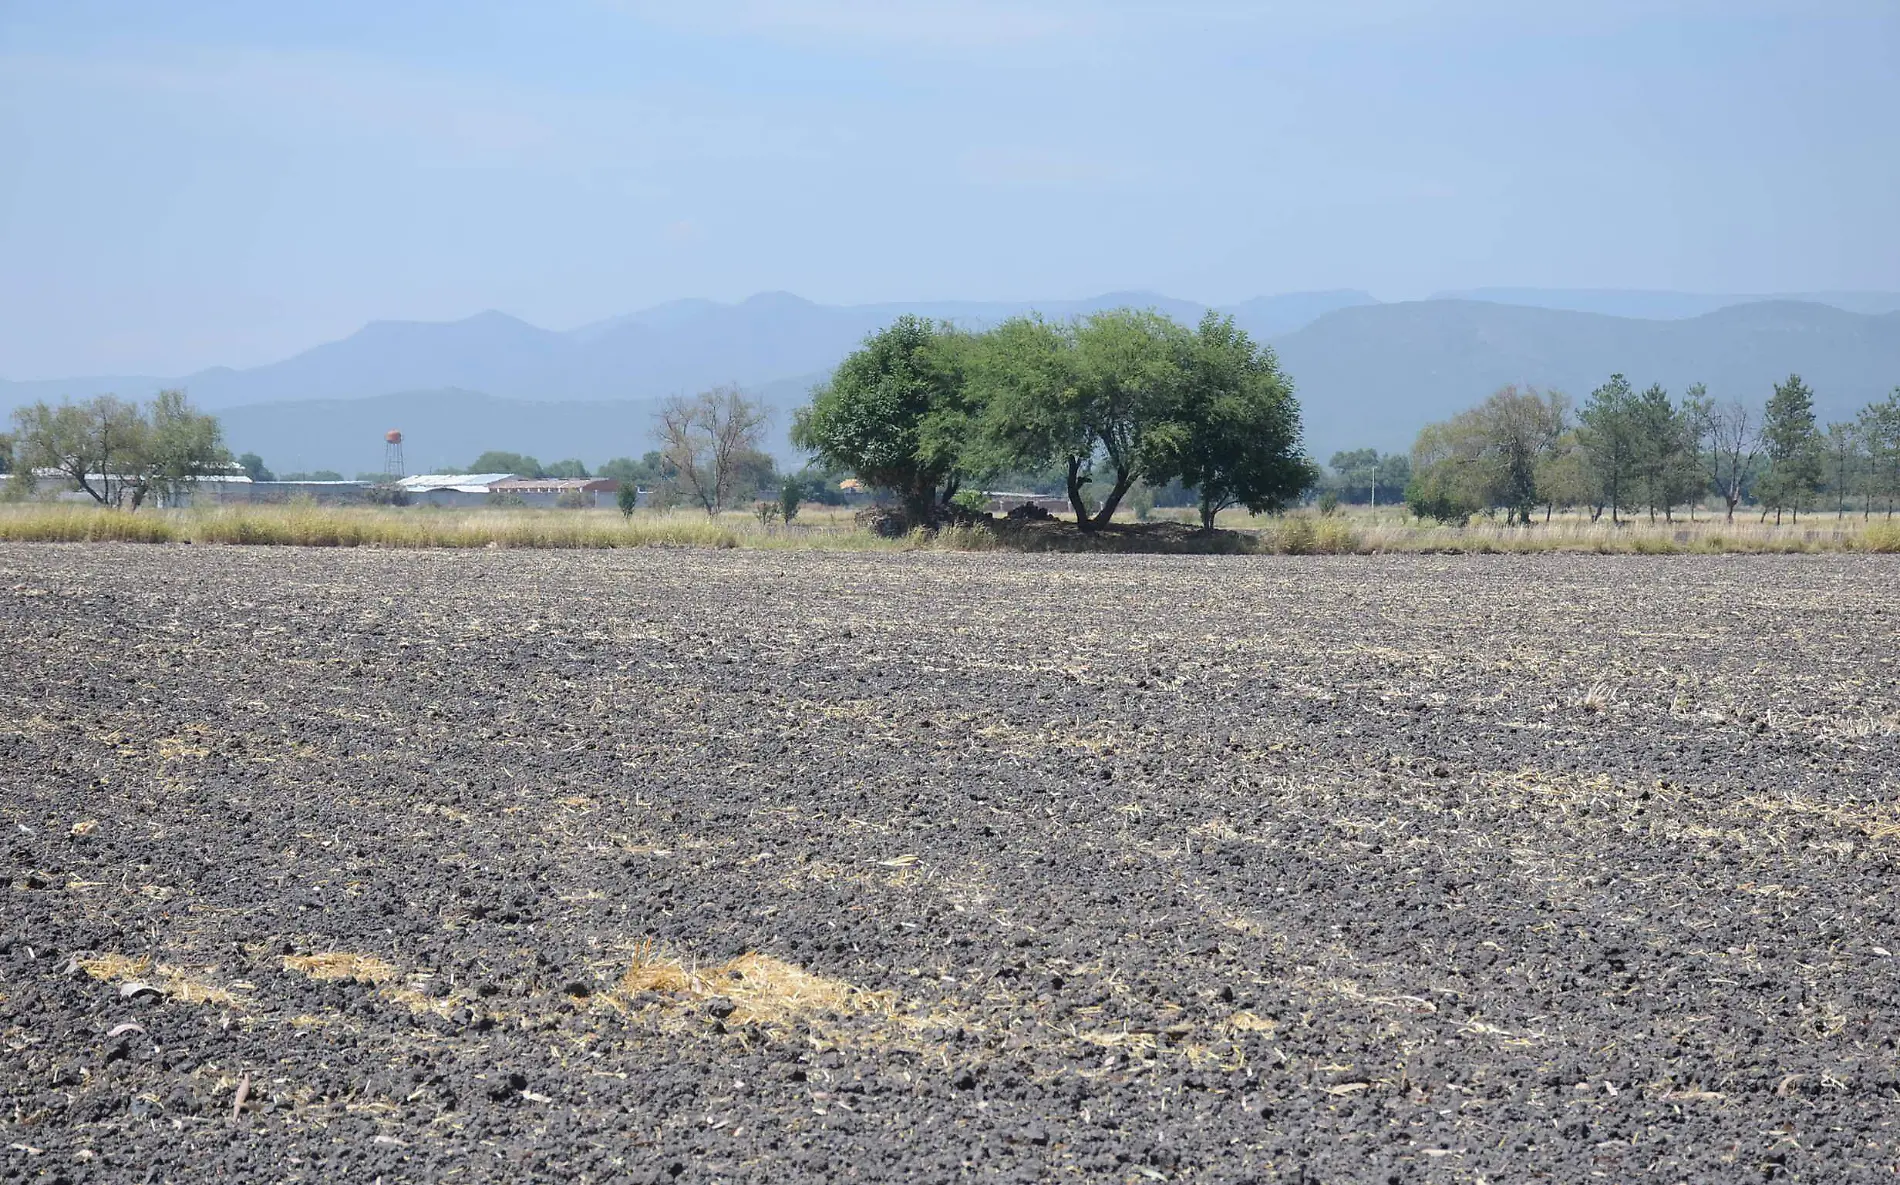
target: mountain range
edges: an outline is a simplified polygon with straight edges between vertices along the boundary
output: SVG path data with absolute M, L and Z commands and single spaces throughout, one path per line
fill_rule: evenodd
M 492 310 L 456 322 L 379 322 L 280 362 L 243 370 L 214 368 L 186 376 L 0 381 L 0 414 L 29 401 L 107 392 L 142 397 L 165 386 L 184 386 L 200 407 L 219 413 L 234 450 L 259 452 L 277 470 L 328 467 L 350 472 L 380 467 L 383 431 L 400 426 L 409 437 L 410 469 L 462 462 L 491 447 L 597 462 L 647 449 L 652 406 L 667 394 L 734 381 L 764 399 L 777 412 L 776 452 L 789 452 L 782 436 L 793 408 L 862 337 L 907 312 L 976 327 L 1031 309 L 1056 319 L 1123 305 L 1154 308 L 1191 324 L 1207 306 L 1138 291 L 1072 301 L 820 305 L 786 293 L 762 294 L 734 304 L 685 299 L 566 331 L 547 330 Z M 1822 420 L 1844 418 L 1900 383 L 1900 293 L 1840 293 L 1793 299 L 1634 292 L 1489 289 L 1410 302 L 1382 303 L 1363 292 L 1345 290 L 1264 297 L 1219 309 L 1276 350 L 1299 390 L 1313 453 L 1360 445 L 1405 449 L 1420 426 L 1471 405 L 1506 382 L 1558 388 L 1580 397 L 1617 370 L 1641 386 L 1657 380 L 1675 392 L 1702 380 L 1717 397 L 1762 401 L 1775 380 L 1798 371 L 1814 386 Z

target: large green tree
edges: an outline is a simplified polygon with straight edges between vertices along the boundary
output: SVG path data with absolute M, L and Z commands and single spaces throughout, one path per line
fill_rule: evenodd
M 1190 340 L 1183 343 L 1178 405 L 1170 409 L 1184 429 L 1151 433 L 1158 450 L 1162 441 L 1178 441 L 1176 456 L 1155 459 L 1141 477 L 1152 483 L 1177 476 L 1197 493 L 1203 530 L 1212 532 L 1219 511 L 1238 504 L 1256 514 L 1276 512 L 1293 503 L 1318 480 L 1317 469 L 1302 451 L 1300 408 L 1271 348 L 1255 343 L 1228 318 L 1209 311 Z
M 1596 485 L 1600 486 L 1614 522 L 1620 524 L 1619 510 L 1633 506 L 1640 491 L 1642 461 L 1645 445 L 1637 397 L 1625 376 L 1619 373 L 1594 390 L 1581 412 L 1580 444 Z
M 1177 475 L 1192 427 L 1183 412 L 1188 359 L 1196 349 L 1192 332 L 1153 310 L 1116 309 L 1098 313 L 1069 324 L 1052 324 L 1037 318 L 1013 318 L 985 335 L 971 359 L 976 399 L 984 408 L 982 469 L 1032 471 L 1051 465 L 1061 468 L 1078 525 L 1087 532 L 1109 523 L 1122 498 L 1139 480 L 1160 487 Z M 1091 514 L 1085 489 L 1092 478 L 1103 491 L 1099 506 Z
M 811 403 L 796 413 L 791 434 L 793 444 L 817 455 L 827 467 L 850 472 L 869 485 L 896 493 L 913 524 L 935 523 L 970 471 L 973 427 L 971 396 L 963 377 L 970 343 L 958 330 L 908 315 L 867 338 L 813 394 Z
M 1660 384 L 1653 384 L 1636 397 L 1629 410 L 1637 437 L 1635 472 L 1650 521 L 1655 521 L 1657 508 L 1663 509 L 1665 521 L 1673 521 L 1673 507 L 1688 502 L 1692 508 L 1703 487 L 1697 447 L 1696 413 L 1701 395 L 1695 387 L 1682 406 L 1678 406 Z
M 1868 454 L 1868 501 L 1869 509 L 1876 497 L 1884 498 L 1887 517 L 1892 517 L 1896 500 L 1900 500 L 1900 387 L 1896 387 L 1886 400 L 1870 404 L 1858 414 L 1857 424 Z
M 1757 489 L 1764 516 L 1772 508 L 1778 525 L 1785 510 L 1791 511 L 1796 522 L 1801 509 L 1812 501 L 1820 484 L 1823 467 L 1821 447 L 1816 425 L 1812 392 L 1798 375 L 1792 373 L 1786 381 L 1777 384 L 1764 412 L 1762 435 L 1767 468 Z

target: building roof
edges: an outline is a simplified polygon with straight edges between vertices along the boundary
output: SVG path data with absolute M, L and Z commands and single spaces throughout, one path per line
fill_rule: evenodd
M 517 477 L 496 483 L 493 489 L 517 492 L 549 492 L 558 493 L 576 490 L 587 492 L 613 492 L 619 489 L 620 484 L 616 479 L 606 478 L 578 479 L 550 478 L 521 478 Z
M 396 487 L 411 493 L 420 493 L 435 490 L 450 490 L 466 493 L 488 493 L 496 484 L 512 479 L 515 475 L 507 473 L 487 473 L 483 474 L 447 474 L 419 475 L 402 478 L 395 482 Z

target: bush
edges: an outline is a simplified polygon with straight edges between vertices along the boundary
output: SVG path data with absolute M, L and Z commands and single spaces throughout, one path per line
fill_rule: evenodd
M 1290 516 L 1283 520 L 1276 534 L 1274 542 L 1274 550 L 1281 554 L 1292 555 L 1307 555 L 1317 552 L 1318 536 L 1312 521 L 1304 516 Z
M 958 491 L 950 500 L 950 506 L 970 518 L 974 518 L 987 515 L 990 500 L 987 494 L 980 490 L 965 488 Z

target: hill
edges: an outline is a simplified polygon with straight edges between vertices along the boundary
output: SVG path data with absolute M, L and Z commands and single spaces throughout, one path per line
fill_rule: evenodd
M 1874 315 L 1900 311 L 1900 292 L 1832 292 L 1738 295 L 1726 295 L 1615 289 L 1550 289 L 1494 287 L 1436 293 L 1432 300 L 1469 300 L 1645 319 L 1675 319 L 1696 317 L 1741 304 L 1788 302 L 1825 304 L 1845 311 Z
M 1764 402 L 1776 380 L 1800 372 L 1815 390 L 1819 420 L 1843 419 L 1900 383 L 1900 314 L 1869 316 L 1811 303 L 1769 302 L 1740 305 L 1681 320 L 1647 320 L 1468 301 L 1433 300 L 1338 310 L 1275 342 L 1300 394 L 1312 447 L 1322 458 L 1335 448 L 1360 444 L 1389 449 L 1407 448 L 1421 425 L 1453 414 L 1509 382 L 1557 388 L 1580 400 L 1612 373 L 1621 371 L 1640 387 L 1658 381 L 1678 395 L 1692 382 L 1704 381 L 1715 398 Z
M 256 452 L 278 473 L 331 467 L 348 475 L 382 468 L 382 435 L 392 427 L 405 430 L 408 470 L 421 473 L 464 465 L 489 448 L 526 453 L 548 462 L 576 456 L 593 468 L 612 456 L 637 456 L 651 448 L 652 415 L 657 399 L 540 402 L 508 399 L 473 390 L 441 387 L 356 399 L 294 401 L 246 405 L 219 412 L 231 450 Z M 816 376 L 758 385 L 750 390 L 775 410 L 769 450 L 788 463 L 793 455 L 784 438 L 792 409 L 802 402 Z
M 184 385 L 200 405 L 223 415 L 233 447 L 258 451 L 276 468 L 376 469 L 384 430 L 398 426 L 411 436 L 412 465 L 463 462 L 489 447 L 598 460 L 646 449 L 652 404 L 666 394 L 736 381 L 778 409 L 774 450 L 789 453 L 782 431 L 812 385 L 866 334 L 907 312 L 979 327 L 1032 306 L 968 301 L 831 307 L 774 292 L 734 304 L 684 300 L 562 333 L 493 312 L 451 323 L 380 322 L 276 364 L 247 370 L 213 369 L 179 379 L 125 377 L 0 384 L 0 415 L 23 401 L 109 391 L 140 398 L 166 385 Z M 1762 301 L 1663 320 L 1485 301 L 1441 300 L 1380 304 L 1363 293 L 1346 291 L 1261 298 L 1228 309 L 1258 336 L 1272 340 L 1301 392 L 1314 452 L 1361 445 L 1404 449 L 1422 424 L 1469 406 L 1506 382 L 1555 387 L 1580 398 L 1618 369 L 1640 386 L 1658 380 L 1675 392 L 1700 379 L 1719 397 L 1764 400 L 1773 382 L 1795 370 L 1815 386 L 1821 420 L 1843 418 L 1900 383 L 1900 313 L 1859 313 L 1815 302 Z M 1205 310 L 1198 304 L 1138 292 L 1035 305 L 1046 316 L 1063 317 L 1124 304 L 1156 307 L 1190 323 Z M 1675 294 L 1648 294 L 1665 310 Z
M 396 392 L 453 388 L 481 391 L 505 399 L 548 401 L 650 399 L 727 382 L 750 386 L 826 371 L 868 334 L 907 313 L 979 327 L 1033 309 L 1056 319 L 1123 305 L 1155 307 L 1191 324 L 1206 307 L 1152 293 L 1123 291 L 1082 300 L 1005 303 L 939 302 L 850 306 L 823 306 L 787 293 L 764 293 L 732 305 L 700 300 L 678 301 L 567 332 L 550 331 L 493 310 L 450 323 L 384 321 L 279 362 L 243 370 L 214 368 L 178 378 L 126 377 L 0 383 L 0 413 L 29 401 L 112 392 L 142 398 L 163 386 L 182 386 L 207 411 L 270 402 L 356 399 Z M 1262 338 L 1297 326 L 1336 307 L 1372 301 L 1365 293 L 1292 294 L 1248 302 L 1234 309 L 1237 320 Z

